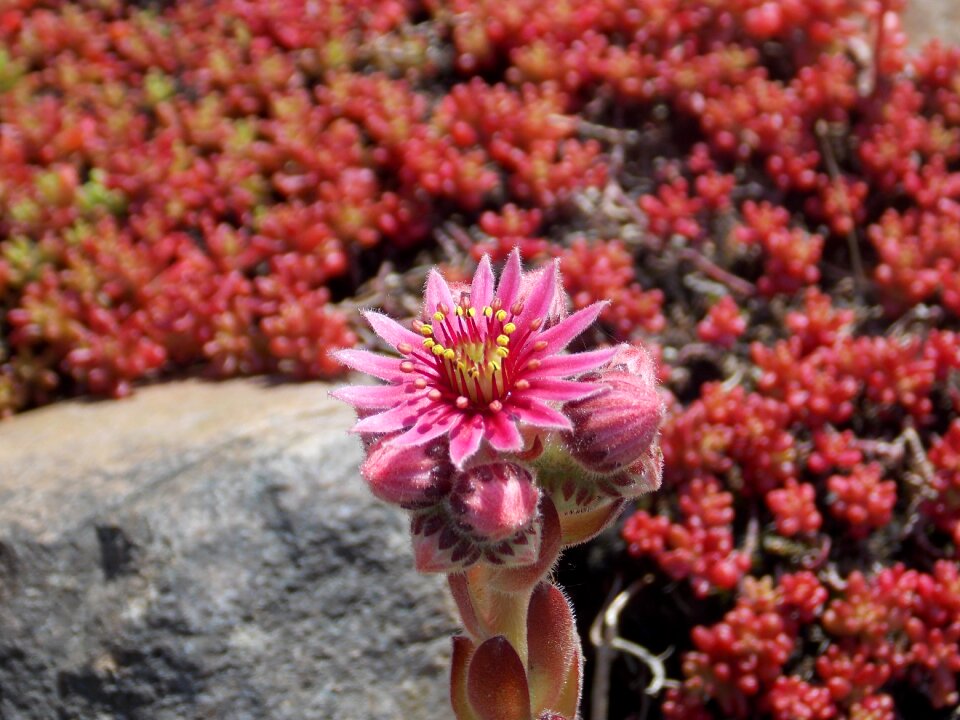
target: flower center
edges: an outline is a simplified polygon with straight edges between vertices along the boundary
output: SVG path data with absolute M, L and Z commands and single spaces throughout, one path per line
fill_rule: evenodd
M 443 384 L 456 398 L 456 404 L 461 410 L 471 406 L 497 411 L 502 408 L 501 400 L 509 394 L 512 382 L 511 337 L 518 327 L 512 321 L 523 308 L 518 302 L 510 310 L 502 309 L 499 298 L 479 310 L 470 305 L 468 294 L 464 293 L 459 304 L 451 310 L 442 304 L 435 309 L 431 323 L 418 323 L 417 328 L 425 337 L 422 345 L 430 352 L 429 358 Z

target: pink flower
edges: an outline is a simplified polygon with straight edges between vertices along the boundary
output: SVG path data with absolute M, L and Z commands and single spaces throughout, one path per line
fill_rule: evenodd
M 575 354 L 562 354 L 568 343 L 595 321 L 605 303 L 596 303 L 565 318 L 557 306 L 562 294 L 558 265 L 523 276 L 518 250 L 512 251 L 496 287 L 489 257 L 482 258 L 469 289 L 460 290 L 456 299 L 444 278 L 434 269 L 427 279 L 422 317 L 409 329 L 382 314 L 368 311 L 365 315 L 374 330 L 402 356 L 397 358 L 359 350 L 342 350 L 334 355 L 343 364 L 386 381 L 387 385 L 340 388 L 332 394 L 367 415 L 356 424 L 354 432 L 379 434 L 398 433 L 389 444 L 416 446 L 442 436 L 448 437 L 452 462 L 459 467 L 478 452 L 484 440 L 497 452 L 518 452 L 526 446 L 520 426 L 551 431 L 571 431 L 571 421 L 553 405 L 584 398 L 599 390 L 596 384 L 565 379 L 598 368 L 613 356 L 613 348 Z

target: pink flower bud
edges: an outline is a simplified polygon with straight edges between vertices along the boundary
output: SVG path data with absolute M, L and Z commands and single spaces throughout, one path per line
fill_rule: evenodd
M 404 446 L 390 443 L 391 436 L 376 441 L 370 448 L 367 458 L 360 469 L 374 495 L 387 502 L 410 508 L 434 504 L 447 495 L 451 487 L 454 470 L 448 458 L 449 451 L 443 442 L 417 446 Z
M 450 499 L 451 508 L 469 528 L 472 533 L 490 540 L 500 540 L 510 538 L 529 526 L 536 516 L 539 494 L 531 473 L 519 465 L 507 462 L 496 462 L 469 468 L 460 474 L 455 483 Z
M 604 389 L 588 398 L 566 403 L 564 411 L 574 425 L 574 431 L 565 435 L 565 440 L 573 456 L 587 469 L 606 474 L 625 470 L 649 453 L 656 442 L 665 407 L 657 389 L 654 363 L 644 348 L 625 344 L 620 346 L 614 356 L 605 367 L 579 379 L 603 385 Z

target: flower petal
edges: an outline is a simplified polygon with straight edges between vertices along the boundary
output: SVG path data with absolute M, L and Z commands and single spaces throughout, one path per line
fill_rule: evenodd
M 496 297 L 500 299 L 504 307 L 508 307 L 514 303 L 520 284 L 521 274 L 522 273 L 519 250 L 517 247 L 510 254 L 506 263 L 502 271 L 496 293 Z
M 472 281 L 471 290 L 471 305 L 475 308 L 479 309 L 490 304 L 493 297 L 493 287 L 494 279 L 491 267 L 490 259 L 488 255 L 484 255 L 480 261 Z
M 511 403 L 510 409 L 523 423 L 537 427 L 573 430 L 573 425 L 567 416 L 538 400 L 531 398 L 527 398 L 521 401 Z
M 355 349 L 344 349 L 331 354 L 337 361 L 350 368 L 390 382 L 398 382 L 402 375 L 400 368 L 400 360 L 395 357 L 373 353 L 368 351 Z
M 394 407 L 400 403 L 410 399 L 410 393 L 418 392 L 410 383 L 404 386 L 390 385 L 358 386 L 345 386 L 332 391 L 330 395 L 359 409 L 377 409 Z
M 398 445 L 413 446 L 423 444 L 449 432 L 455 419 L 456 415 L 445 408 L 442 408 L 419 415 L 416 419 L 414 425 L 405 432 L 389 441 Z
M 429 272 L 426 283 L 424 305 L 424 311 L 428 316 L 437 311 L 440 305 L 444 305 L 447 309 L 446 312 L 452 312 L 455 305 L 449 286 L 439 271 L 434 268 Z
M 530 397 L 544 401 L 566 402 L 585 398 L 595 394 L 602 390 L 604 386 L 598 383 L 594 383 L 550 378 L 531 379 L 529 389 L 521 391 L 514 391 L 514 395 L 523 398 Z
M 415 347 L 421 344 L 423 337 L 401 325 L 394 320 L 381 313 L 370 311 L 366 311 L 364 316 L 378 336 L 397 349 L 400 345 L 405 344 Z
M 406 429 L 417 423 L 424 415 L 423 410 L 434 403 L 424 397 L 420 397 L 379 414 L 370 416 L 361 420 L 352 428 L 351 432 L 360 433 L 387 433 Z
M 593 304 L 569 316 L 556 325 L 540 333 L 535 340 L 548 343 L 542 352 L 546 355 L 552 355 L 564 350 L 571 340 L 578 336 L 590 326 L 609 303 L 604 300 Z
M 598 368 L 610 360 L 616 352 L 617 348 L 606 348 L 598 350 L 573 354 L 557 355 L 545 358 L 536 369 L 524 372 L 523 376 L 532 382 L 534 378 L 563 377 L 580 374 Z
M 491 413 L 484 416 L 485 428 L 485 435 L 492 448 L 506 452 L 514 452 L 523 448 L 523 439 L 516 425 L 515 421 L 508 417 L 506 413 L 502 411 L 495 413 Z
M 479 449 L 484 433 L 484 426 L 482 418 L 477 415 L 463 420 L 451 433 L 450 448 L 450 458 L 458 468 L 462 467 L 464 462 L 472 456 Z
M 533 320 L 546 318 L 553 303 L 560 283 L 559 268 L 559 261 L 554 261 L 553 266 L 547 266 L 540 274 L 535 285 L 530 289 L 529 293 L 523 299 L 523 310 L 514 322 L 518 328 L 527 328 Z

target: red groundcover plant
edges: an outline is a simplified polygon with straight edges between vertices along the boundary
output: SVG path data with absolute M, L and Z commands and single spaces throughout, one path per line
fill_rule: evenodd
M 0 416 L 79 393 L 126 395 L 140 382 L 184 370 L 219 377 L 267 372 L 318 379 L 345 371 L 329 350 L 373 341 L 358 306 L 398 318 L 414 314 L 430 266 L 438 262 L 450 290 L 449 312 L 430 306 L 408 330 L 419 358 L 396 352 L 385 385 L 354 397 L 422 396 L 416 421 L 364 436 L 371 456 L 363 468 L 375 492 L 411 512 L 422 562 L 478 559 L 462 573 L 477 575 L 508 547 L 523 555 L 510 530 L 532 517 L 530 546 L 549 537 L 548 495 L 561 518 L 589 520 L 597 494 L 618 498 L 623 478 L 603 465 L 608 454 L 564 442 L 567 433 L 521 401 L 538 376 L 516 359 L 564 317 L 554 306 L 536 331 L 477 303 L 456 310 L 483 255 L 499 266 L 519 247 L 527 263 L 544 269 L 557 259 L 572 311 L 601 312 L 575 343 L 587 348 L 624 342 L 649 348 L 666 398 L 663 489 L 639 499 L 626 524 L 585 550 L 565 586 L 587 624 L 619 587 L 642 587 L 621 610 L 621 638 L 661 659 L 662 681 L 644 697 L 634 654 L 609 664 L 609 708 L 594 707 L 593 718 L 658 720 L 947 718 L 958 703 L 960 502 L 960 50 L 939 42 L 912 49 L 901 27 L 902 0 L 367 0 L 211 1 L 8 0 L 0 12 Z M 616 406 L 599 393 L 568 401 L 539 398 L 581 430 L 615 435 Z M 638 402 L 633 378 L 653 371 L 643 360 L 613 359 L 593 370 L 620 401 Z M 445 426 L 449 430 L 417 446 L 389 442 L 396 432 L 416 438 Z M 525 440 L 521 451 L 500 451 L 515 430 Z M 576 372 L 552 382 L 599 383 Z M 545 278 L 533 272 L 512 302 Z M 363 418 L 381 416 L 388 407 L 360 407 Z M 517 420 L 491 417 L 497 402 Z
M 399 356 L 375 354 L 364 350 L 340 350 L 335 356 L 348 366 L 384 380 L 384 385 L 343 387 L 332 394 L 354 406 L 361 417 L 354 429 L 366 439 L 367 457 L 361 471 L 375 495 L 410 511 L 415 560 L 420 571 L 447 573 L 466 633 L 454 639 L 450 695 L 457 720 L 572 720 L 577 716 L 582 677 L 582 655 L 571 606 L 548 577 L 562 548 L 588 540 L 615 520 L 625 501 L 659 487 L 661 459 L 656 437 L 665 407 L 656 390 L 653 362 L 643 349 L 631 345 L 570 354 L 563 352 L 569 343 L 595 321 L 605 303 L 596 303 L 570 316 L 556 263 L 525 275 L 516 250 L 511 253 L 496 286 L 489 257 L 482 257 L 470 286 L 449 285 L 436 269 L 429 273 L 421 316 L 408 328 L 379 313 L 366 314 L 373 329 Z

